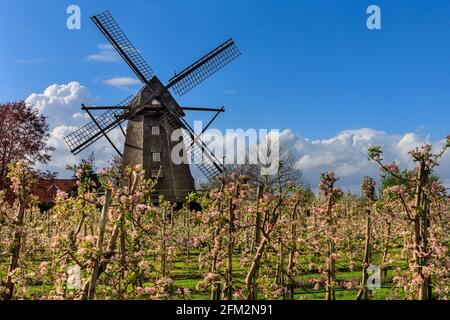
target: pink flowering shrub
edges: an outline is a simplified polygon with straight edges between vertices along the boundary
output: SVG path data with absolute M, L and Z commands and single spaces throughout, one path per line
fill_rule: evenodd
M 341 292 L 356 296 L 361 287 L 361 274 L 368 266 L 365 256 L 370 254 L 370 262 L 380 267 L 382 286 L 393 288 L 388 299 L 448 299 L 450 294 L 449 281 L 450 261 L 448 247 L 450 236 L 449 195 L 445 187 L 432 173 L 450 143 L 449 135 L 442 151 L 435 153 L 430 145 L 409 152 L 415 168 L 404 174 L 395 163 L 384 163 L 381 147 L 372 147 L 368 156 L 380 166 L 382 188 L 372 178 L 363 178 L 360 195 L 345 193 L 339 187 L 339 179 L 333 172 L 323 173 L 316 194 L 308 188 L 291 184 L 273 191 L 263 185 L 258 189 L 246 177 L 233 174 L 219 178 L 208 191 L 190 194 L 182 208 L 178 208 L 161 198 L 156 205 L 149 196 L 157 182 L 145 179 L 141 167 L 126 169 L 123 180 L 117 179 L 117 173 L 108 168 L 94 174 L 90 163 L 82 163 L 75 171 L 78 188 L 76 194 L 58 193 L 54 200 L 55 205 L 49 212 L 40 212 L 31 193 L 35 175 L 25 160 L 11 166 L 9 176 L 16 202 L 7 201 L 5 191 L 0 191 L 0 298 L 11 299 L 187 299 L 200 297 L 214 299 L 307 299 L 314 298 L 338 299 Z M 378 298 L 378 290 L 368 290 L 367 299 Z M 366 235 L 370 233 L 370 250 L 365 250 Z M 370 231 L 367 231 L 368 211 L 370 215 Z M 396 183 L 387 183 L 393 177 Z

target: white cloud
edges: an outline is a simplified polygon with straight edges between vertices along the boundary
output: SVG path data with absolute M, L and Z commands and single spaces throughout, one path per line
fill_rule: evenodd
M 127 77 L 114 77 L 114 78 L 103 80 L 102 83 L 123 89 L 127 89 L 131 86 L 141 84 L 141 81 L 135 78 Z
M 29 59 L 15 59 L 16 63 L 21 64 L 39 64 L 47 62 L 47 59 L 45 58 L 33 58 Z
M 89 116 L 86 112 L 82 113 L 84 112 L 79 112 L 74 114 L 73 113 L 72 118 L 77 119 L 82 119 L 86 120 L 91 118 Z
M 81 103 L 91 100 L 90 93 L 88 89 L 77 82 L 71 82 L 67 84 L 53 84 L 46 88 L 43 93 L 32 93 L 25 101 L 33 105 L 42 113 L 51 116 L 51 121 L 55 122 L 56 119 L 65 120 L 65 116 L 74 112 L 75 108 L 79 110 Z
M 378 145 L 382 146 L 384 152 L 383 156 L 386 161 L 397 161 L 402 168 L 412 168 L 413 164 L 407 152 L 413 148 L 428 143 L 433 144 L 436 150 L 443 145 L 444 140 L 433 141 L 429 136 L 422 136 L 414 133 L 392 134 L 367 128 L 353 130 L 345 130 L 328 139 L 311 140 L 289 130 L 280 131 L 280 141 L 286 150 L 290 150 L 295 161 L 296 167 L 302 171 L 305 179 L 313 187 L 317 186 L 319 178 L 321 172 L 334 171 L 340 178 L 338 185 L 358 193 L 361 180 L 366 175 L 378 177 L 380 173 L 376 164 L 367 160 L 367 149 L 371 146 Z M 66 177 L 71 174 L 65 171 L 66 165 L 76 163 L 85 158 L 93 151 L 97 157 L 96 166 L 100 168 L 106 166 L 115 154 L 114 150 L 104 138 L 100 139 L 79 155 L 73 157 L 63 138 L 89 121 L 80 110 L 80 104 L 92 102 L 92 98 L 88 89 L 77 82 L 72 82 L 67 84 L 52 84 L 42 93 L 33 93 L 27 98 L 27 102 L 34 104 L 48 119 L 51 132 L 49 144 L 56 148 L 53 154 L 52 160 L 47 169 L 60 172 L 60 177 Z M 437 172 L 446 185 L 450 187 L 450 152 L 447 152 L 438 168 Z M 116 129 L 108 134 L 119 149 L 123 148 L 124 137 L 120 129 Z
M 65 169 L 68 164 L 77 164 L 81 159 L 86 158 L 93 151 L 98 158 L 95 164 L 99 167 L 107 166 L 108 161 L 111 159 L 115 152 L 105 139 L 100 139 L 86 150 L 76 156 L 72 155 L 64 140 L 65 136 L 73 132 L 91 120 L 80 110 L 81 103 L 89 103 L 93 100 L 89 90 L 84 86 L 77 82 L 71 82 L 67 84 L 55 84 L 51 85 L 41 93 L 33 93 L 25 101 L 34 105 L 42 114 L 46 116 L 50 129 L 49 145 L 53 146 L 55 149 L 52 154 L 52 161 L 47 165 L 39 168 L 59 172 L 61 177 L 67 177 L 71 175 Z M 120 149 L 123 145 L 123 135 L 119 128 L 109 133 L 110 137 Z
M 99 45 L 98 46 L 99 51 L 98 53 L 89 55 L 87 58 L 88 61 L 107 62 L 116 62 L 121 60 L 121 59 L 120 55 L 116 52 L 113 46 L 109 44 L 101 44 Z
M 41 168 L 59 172 L 61 177 L 67 177 L 71 174 L 65 170 L 67 165 L 79 163 L 82 159 L 86 159 L 90 154 L 92 152 L 94 152 L 96 158 L 95 165 L 98 168 L 103 168 L 109 166 L 109 162 L 113 157 L 117 155 L 109 143 L 103 138 L 102 138 L 77 155 L 73 155 L 70 151 L 64 140 L 64 137 L 78 129 L 80 127 L 74 126 L 66 126 L 62 125 L 54 128 L 51 132 L 49 141 L 49 145 L 55 148 L 55 150 L 52 155 L 51 163 Z M 107 134 L 110 138 L 120 150 L 123 148 L 124 138 L 120 129 L 116 128 Z
M 422 137 L 413 133 L 408 133 L 401 135 L 390 135 L 385 132 L 364 128 L 362 129 L 342 131 L 332 138 L 317 140 L 310 140 L 294 133 L 290 130 L 285 130 L 280 133 L 280 141 L 286 150 L 290 150 L 296 161 L 295 166 L 302 171 L 304 177 L 313 187 L 317 186 L 321 172 L 334 171 L 340 179 L 338 184 L 343 188 L 358 192 L 361 180 L 365 176 L 379 177 L 380 173 L 376 164 L 368 160 L 367 151 L 370 146 L 380 145 L 384 151 L 383 158 L 387 161 L 396 161 L 402 169 L 411 169 L 414 165 L 407 153 L 415 147 L 428 143 L 432 143 L 436 151 L 443 146 L 444 140 L 436 141 L 431 141 L 429 137 Z M 437 171 L 443 181 L 450 187 L 450 153 L 446 153 Z
M 360 184 L 364 176 L 370 176 L 378 179 L 381 173 L 376 163 L 369 161 L 367 152 L 369 147 L 380 145 L 384 151 L 383 157 L 387 162 L 395 161 L 399 164 L 401 169 L 411 169 L 415 166 L 408 153 L 412 148 L 432 143 L 436 152 L 443 146 L 444 140 L 432 141 L 428 135 L 424 137 L 414 133 L 392 134 L 367 128 L 343 131 L 330 138 L 311 140 L 289 130 L 283 130 L 278 133 L 283 156 L 286 152 L 290 152 L 290 158 L 295 162 L 295 167 L 301 171 L 304 179 L 313 189 L 317 190 L 321 172 L 334 171 L 340 179 L 337 185 L 346 190 L 359 193 Z M 207 130 L 203 138 L 211 150 L 218 152 L 224 148 L 223 143 L 228 139 L 233 140 L 234 135 L 228 134 L 223 138 L 212 141 L 211 137 L 221 133 Z M 446 154 L 436 171 L 446 186 L 450 187 L 450 149 Z M 237 155 L 239 159 L 243 155 Z

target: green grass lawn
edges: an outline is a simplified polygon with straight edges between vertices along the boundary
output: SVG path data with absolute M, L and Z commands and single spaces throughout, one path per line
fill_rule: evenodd
M 189 288 L 191 291 L 191 299 L 198 300 L 209 299 L 210 290 L 196 290 L 196 286 L 202 279 L 203 270 L 199 270 L 195 261 L 198 257 L 195 252 L 191 254 L 191 260 L 188 268 L 182 258 L 174 262 L 172 274 L 175 278 L 174 282 L 174 286 L 182 288 Z M 354 281 L 359 282 L 361 278 L 361 265 L 356 264 L 357 270 L 353 271 L 349 271 L 348 266 L 348 260 L 344 259 L 337 260 L 336 266 L 339 271 L 336 274 L 337 280 Z M 373 299 L 378 300 L 384 300 L 392 295 L 391 286 L 392 275 L 393 271 L 388 269 L 386 277 L 383 280 L 382 288 L 373 291 Z M 318 292 L 312 289 L 304 290 L 306 289 L 297 288 L 294 295 L 294 299 L 317 300 L 325 299 L 325 292 L 321 288 Z M 245 275 L 245 269 L 241 266 L 237 257 L 233 258 L 233 283 L 237 285 L 244 285 Z M 336 298 L 340 300 L 354 300 L 358 291 L 358 289 L 348 290 L 336 289 Z M 298 280 L 307 280 L 318 277 L 317 273 L 306 272 L 297 277 Z M 393 267 L 399 266 L 404 269 L 408 263 L 403 260 L 399 260 Z M 397 248 L 392 250 L 394 254 L 399 254 L 401 250 Z M 373 260 L 377 261 L 379 257 L 374 253 Z M 303 262 L 307 265 L 305 257 Z M 299 263 L 301 263 L 303 259 L 299 259 Z M 189 269 L 189 273 L 185 272 Z M 262 299 L 265 297 L 259 297 Z
M 204 300 L 209 299 L 211 289 L 199 290 L 195 287 L 201 282 L 206 270 L 199 269 L 198 260 L 199 253 L 194 251 L 190 253 L 189 259 L 185 256 L 180 255 L 172 264 L 170 275 L 174 280 L 173 284 L 175 289 L 180 288 L 188 288 L 191 292 L 190 299 L 195 300 Z M 348 261 L 345 259 L 339 259 L 336 264 L 337 271 L 336 276 L 337 280 L 346 281 L 352 280 L 359 283 L 361 276 L 360 265 L 357 265 L 357 270 L 351 272 L 348 268 Z M 312 288 L 296 288 L 294 292 L 294 298 L 297 300 L 320 300 L 325 298 L 325 293 L 322 287 L 317 292 Z M 383 300 L 392 295 L 391 287 L 392 270 L 388 270 L 387 275 L 383 281 L 382 288 L 373 291 L 373 299 L 378 300 Z M 246 273 L 245 269 L 241 265 L 237 254 L 233 260 L 233 284 L 237 286 L 244 286 Z M 50 292 L 53 286 L 49 284 L 29 284 L 28 289 L 27 298 L 35 299 Z M 348 290 L 336 289 L 336 298 L 340 300 L 354 300 L 357 294 L 357 289 Z M 313 272 L 305 271 L 296 276 L 298 280 L 306 282 L 306 281 L 314 278 L 318 278 L 318 274 Z M 301 257 L 298 262 L 300 266 L 308 266 L 309 257 Z M 390 267 L 400 267 L 404 269 L 408 262 L 399 259 L 395 265 Z M 37 267 L 46 258 L 37 259 L 33 264 Z M 398 254 L 401 249 L 393 249 L 393 254 Z M 374 261 L 378 260 L 377 254 L 374 254 Z M 98 291 L 102 291 L 104 286 L 100 285 Z M 6 267 L 6 261 L 2 261 L 3 266 Z M 274 270 L 276 265 L 274 260 L 273 262 Z M 0 277 L 4 277 L 0 270 Z M 270 263 L 271 266 L 273 261 L 265 261 Z M 260 299 L 265 299 L 261 295 Z M 151 286 L 151 283 L 146 284 Z

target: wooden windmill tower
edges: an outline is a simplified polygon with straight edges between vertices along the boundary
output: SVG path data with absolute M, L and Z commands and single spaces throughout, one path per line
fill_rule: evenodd
M 156 77 L 151 69 L 125 35 L 109 12 L 107 11 L 90 18 L 96 25 L 144 85 L 136 96 L 128 98 L 116 106 L 107 106 L 99 107 L 82 105 L 82 110 L 86 111 L 91 118 L 91 122 L 64 138 L 72 153 L 77 154 L 88 147 L 100 138 L 105 137 L 116 151 L 123 159 L 123 166 L 142 165 L 147 178 L 158 178 L 155 196 L 163 195 L 165 199 L 175 202 L 183 202 L 187 194 L 194 191 L 194 182 L 188 162 L 194 163 L 207 179 L 212 179 L 224 172 L 225 168 L 209 149 L 201 139 L 201 134 L 196 134 L 184 118 L 184 110 L 216 112 L 214 116 L 203 131 L 207 129 L 221 112 L 224 112 L 224 108 L 193 108 L 181 107 L 173 97 L 169 90 L 180 96 L 187 92 L 239 56 L 240 52 L 231 38 L 176 75 L 165 85 Z M 185 160 L 181 164 L 172 162 L 171 151 L 179 142 L 171 139 L 172 133 L 178 129 L 182 129 L 183 153 Z M 108 132 L 119 126 L 125 136 L 124 153 L 121 153 L 108 136 Z M 96 110 L 108 110 L 96 118 L 92 113 Z M 127 122 L 127 131 L 121 125 Z

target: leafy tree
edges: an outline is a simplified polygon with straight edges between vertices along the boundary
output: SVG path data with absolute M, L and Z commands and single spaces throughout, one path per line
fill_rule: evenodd
M 396 176 L 388 173 L 388 174 L 383 175 L 381 190 L 384 190 L 391 187 L 396 186 L 406 186 L 411 179 L 415 176 L 415 172 L 412 170 L 403 170 L 400 175 Z M 440 182 L 440 177 L 436 174 L 432 174 L 429 178 L 430 182 L 433 183 L 435 182 L 438 183 Z
M 400 171 L 396 163 L 387 164 L 382 157 L 383 152 L 379 146 L 371 147 L 368 151 L 369 158 L 379 164 L 381 172 L 389 174 L 404 183 L 384 190 L 384 193 L 389 194 L 392 199 L 399 199 L 406 214 L 406 221 L 411 222 L 414 232 L 414 242 L 412 247 L 413 259 L 410 264 L 410 269 L 413 273 L 403 278 L 410 277 L 409 285 L 412 291 L 417 288 L 417 298 L 420 300 L 429 300 L 433 298 L 433 292 L 432 275 L 434 269 L 439 269 L 436 265 L 435 257 L 440 255 L 441 247 L 434 244 L 433 239 L 435 232 L 433 223 L 436 219 L 436 214 L 433 209 L 433 203 L 442 199 L 445 193 L 445 187 L 432 179 L 434 170 L 438 165 L 438 161 L 445 153 L 450 146 L 450 135 L 448 135 L 445 143 L 442 149 L 436 153 L 432 153 L 432 146 L 427 144 L 419 148 L 412 149 L 409 153 L 416 166 L 414 173 L 406 178 L 401 176 Z M 399 282 L 404 281 L 400 275 L 396 278 Z M 438 264 L 442 264 L 439 260 Z
M 50 153 L 54 148 L 47 145 L 49 134 L 49 128 L 45 117 L 39 113 L 37 109 L 23 101 L 11 102 L 0 103 L 0 138 L 0 187 L 4 187 L 8 184 L 6 178 L 9 164 L 18 162 L 20 160 L 27 160 L 32 165 L 36 163 L 47 163 L 50 159 Z
M 92 152 L 87 159 L 82 159 L 80 163 L 75 165 L 67 165 L 67 170 L 73 171 L 73 178 L 77 181 L 77 185 L 71 193 L 79 193 L 90 192 L 96 189 L 100 186 L 100 182 L 98 174 L 95 171 L 94 163 L 95 159 L 94 153 Z

